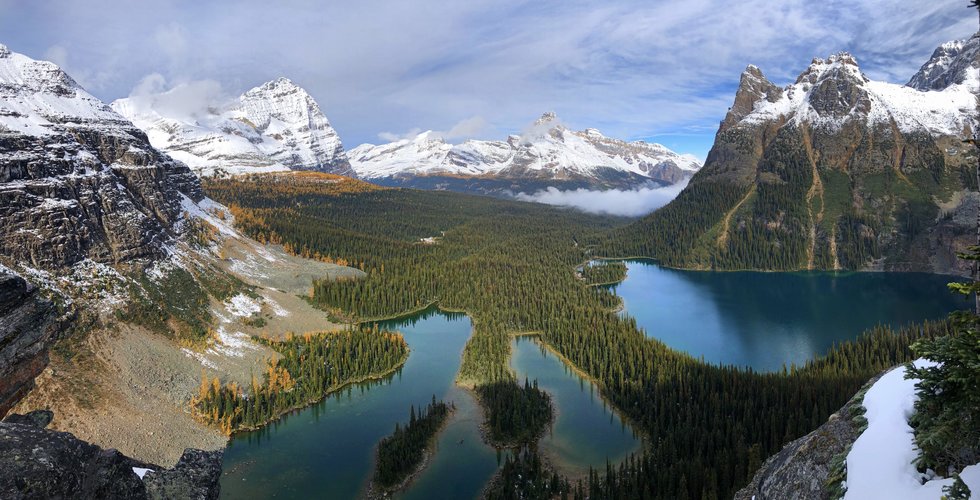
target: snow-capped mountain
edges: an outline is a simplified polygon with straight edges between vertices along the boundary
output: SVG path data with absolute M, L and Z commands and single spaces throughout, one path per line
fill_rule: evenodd
M 83 89 L 55 64 L 14 53 L 0 44 L 0 221 L 0 257 L 40 267 L 61 267 L 86 259 L 113 264 L 139 258 L 154 258 L 164 254 L 163 244 L 171 238 L 173 226 L 181 216 L 181 200 L 186 197 L 197 201 L 203 198 L 199 181 L 186 166 L 155 150 L 143 132 Z
M 552 113 L 545 113 L 521 135 L 511 135 L 504 141 L 470 140 L 458 145 L 449 144 L 433 132 L 425 132 L 413 138 L 382 145 L 365 144 L 348 151 L 352 166 L 359 177 L 383 184 L 456 188 L 465 180 L 465 190 L 471 190 L 478 179 L 494 185 L 483 191 L 499 188 L 518 190 L 525 184 L 553 184 L 586 187 L 633 187 L 649 183 L 672 184 L 690 175 L 701 167 L 699 161 L 691 155 L 680 155 L 661 145 L 642 141 L 628 142 L 603 136 L 598 130 L 571 131 Z
M 922 131 L 934 136 L 963 134 L 964 127 L 973 122 L 977 103 L 975 94 L 980 90 L 980 79 L 976 68 L 962 68 L 958 78 L 949 78 L 950 82 L 939 90 L 933 87 L 946 78 L 943 74 L 923 77 L 930 71 L 921 69 L 911 83 L 917 83 L 933 91 L 924 91 L 913 87 L 869 80 L 859 69 L 856 59 L 848 53 L 840 53 L 825 59 L 814 59 L 808 69 L 801 74 L 794 83 L 782 89 L 771 87 L 766 95 L 755 103 L 751 111 L 738 121 L 739 125 L 752 125 L 782 118 L 796 125 L 836 129 L 851 121 L 863 122 L 870 127 L 893 123 L 904 133 Z M 751 67 L 747 71 L 748 78 L 758 79 L 761 75 L 757 68 Z M 934 70 L 943 67 L 935 63 L 931 63 Z
M 169 95 L 174 89 L 160 94 L 136 95 L 113 102 L 111 107 L 145 131 L 153 145 L 184 162 L 201 175 L 290 170 L 313 170 L 346 175 L 353 175 L 340 139 L 315 100 L 305 90 L 286 78 L 280 78 L 249 90 L 232 102 L 217 103 L 203 111 L 186 114 L 167 105 Z
M 941 91 L 955 84 L 962 84 L 976 78 L 977 62 L 980 58 L 980 32 L 965 40 L 960 40 L 943 43 L 936 49 L 931 57 L 909 81 L 906 86 L 923 91 L 935 90 Z
M 704 166 L 672 203 L 640 223 L 636 230 L 648 232 L 650 240 L 670 254 L 667 264 L 698 267 L 785 269 L 881 269 L 965 273 L 963 262 L 955 256 L 975 240 L 977 209 L 980 199 L 970 185 L 976 165 L 975 147 L 962 141 L 976 132 L 980 86 L 980 37 L 943 44 L 907 85 L 872 81 L 860 70 L 857 60 L 847 52 L 813 60 L 792 84 L 780 87 L 769 81 L 755 65 L 745 69 L 733 104 L 718 131 Z M 669 214 L 697 214 L 697 223 L 676 224 Z

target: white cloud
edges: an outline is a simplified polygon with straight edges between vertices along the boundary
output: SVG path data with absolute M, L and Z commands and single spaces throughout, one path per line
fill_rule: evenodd
M 212 80 L 201 80 L 180 82 L 168 87 L 168 83 L 165 77 L 158 73 L 153 73 L 144 77 L 131 92 L 129 96 L 132 103 L 138 108 L 153 108 L 163 115 L 187 121 L 192 121 L 198 117 L 202 117 L 213 112 L 230 102 L 231 98 L 223 89 L 219 82 Z
M 478 138 L 485 138 L 485 133 L 489 130 L 488 122 L 483 118 L 479 116 L 475 116 L 461 120 L 456 123 L 446 131 L 438 131 L 428 130 L 428 136 L 434 138 L 441 138 L 448 142 L 460 142 L 467 139 Z M 415 127 L 403 133 L 381 132 L 377 136 L 382 140 L 388 142 L 394 142 L 404 140 L 411 140 L 415 138 L 424 131 L 421 128 Z
M 675 198 L 688 183 L 686 178 L 684 181 L 669 186 L 652 188 L 642 188 L 634 190 L 607 190 L 603 191 L 582 189 L 563 191 L 553 187 L 531 194 L 519 193 L 514 196 L 520 200 L 574 208 L 586 212 L 635 217 L 647 214 L 665 205 Z

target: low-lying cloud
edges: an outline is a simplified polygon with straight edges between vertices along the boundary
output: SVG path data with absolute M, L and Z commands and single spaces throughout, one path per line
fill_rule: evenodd
M 647 214 L 665 205 L 675 198 L 687 185 L 689 179 L 685 179 L 673 185 L 653 188 L 643 188 L 632 190 L 591 190 L 583 188 L 563 191 L 553 187 L 539 191 L 533 194 L 519 193 L 515 195 L 518 200 L 528 201 L 573 208 L 587 212 L 622 216 L 637 217 Z

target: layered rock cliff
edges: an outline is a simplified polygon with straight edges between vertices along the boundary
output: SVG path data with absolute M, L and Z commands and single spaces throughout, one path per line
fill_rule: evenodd
M 24 396 L 33 386 L 35 377 L 40 374 L 48 362 L 48 346 L 57 339 L 58 333 L 63 326 L 63 317 L 53 303 L 43 298 L 37 289 L 31 286 L 20 276 L 0 264 L 0 416 L 6 414 L 20 398 Z
M 0 220 L 0 256 L 39 268 L 59 268 L 87 259 L 109 264 L 144 258 L 164 256 L 163 245 L 173 237 L 172 227 L 181 214 L 181 195 L 197 200 L 203 199 L 198 180 L 186 166 L 152 149 L 144 133 L 77 85 L 71 78 L 52 63 L 30 59 L 0 46 Z

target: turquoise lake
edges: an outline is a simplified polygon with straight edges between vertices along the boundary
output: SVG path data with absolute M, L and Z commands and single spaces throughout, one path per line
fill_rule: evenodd
M 793 273 L 688 271 L 663 268 L 650 261 L 628 261 L 627 280 L 610 288 L 624 300 L 624 314 L 634 317 L 648 336 L 655 337 L 675 349 L 687 352 L 708 362 L 749 366 L 757 370 L 778 370 L 785 364 L 802 363 L 826 352 L 834 343 L 856 338 L 864 331 L 881 323 L 897 327 L 929 319 L 944 319 L 948 313 L 968 305 L 962 298 L 949 292 L 945 284 L 957 278 L 923 273 L 859 273 L 801 272 Z
M 505 452 L 483 444 L 479 429 L 484 417 L 472 393 L 454 386 L 462 351 L 473 327 L 467 316 L 432 310 L 379 325 L 402 332 L 412 349 L 404 368 L 386 379 L 351 386 L 312 406 L 290 414 L 262 430 L 235 435 L 225 453 L 222 493 L 223 498 L 355 498 L 363 495 L 371 478 L 376 443 L 392 432 L 396 423 L 406 424 L 410 406 L 422 406 L 434 396 L 456 404 L 457 410 L 440 436 L 429 464 L 397 498 L 477 498 L 495 473 Z M 646 334 L 709 362 L 747 366 L 757 370 L 777 370 L 784 364 L 801 363 L 827 351 L 835 342 L 852 339 L 875 324 L 903 325 L 927 319 L 938 319 L 967 304 L 947 291 L 949 277 L 914 273 L 809 273 L 701 272 L 666 269 L 647 261 L 630 261 L 627 280 L 610 288 L 625 301 L 622 314 L 633 316 Z M 556 420 L 541 441 L 541 450 L 565 473 L 576 477 L 592 466 L 603 468 L 607 460 L 615 463 L 642 447 L 641 438 L 608 406 L 595 388 L 531 338 L 516 338 L 510 363 L 522 384 L 526 376 L 551 394 L 556 407 Z

